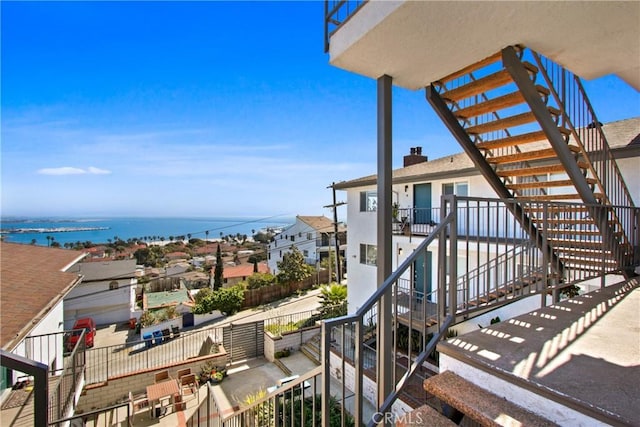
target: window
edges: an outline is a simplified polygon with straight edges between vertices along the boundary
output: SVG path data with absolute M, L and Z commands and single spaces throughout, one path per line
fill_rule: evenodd
M 458 196 L 462 196 L 463 197 L 468 196 L 468 182 L 456 182 L 454 183 L 444 183 L 442 186 L 442 191 L 443 195 L 450 195 L 454 194 Z
M 295 235 L 291 235 L 290 238 L 291 242 L 295 242 Z
M 114 290 L 119 288 L 119 286 L 118 282 L 114 280 L 109 283 L 109 290 Z
M 310 257 L 309 256 L 309 251 L 307 250 L 303 250 L 303 256 L 306 258 Z
M 364 191 L 360 193 L 360 212 L 375 212 L 377 209 L 377 192 L 373 191 Z
M 377 264 L 377 246 L 375 245 L 360 244 L 360 263 L 362 264 L 376 266 Z
M 306 239 L 307 241 L 311 241 L 313 238 L 312 233 L 307 233 Z

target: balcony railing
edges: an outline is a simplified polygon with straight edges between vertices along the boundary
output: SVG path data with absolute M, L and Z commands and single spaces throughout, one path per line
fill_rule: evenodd
M 253 427 L 276 426 L 320 426 L 320 412 L 321 400 L 320 396 L 321 384 L 321 368 L 317 367 L 287 384 L 280 387 L 258 400 L 248 407 L 226 413 L 224 403 L 219 401 L 210 384 L 207 388 L 207 395 L 196 411 L 186 422 L 187 427 L 203 426 L 210 427 Z M 341 408 L 334 405 L 334 412 L 340 413 Z
M 344 22 L 345 22 L 363 6 L 368 0 L 325 0 L 324 27 L 324 51 L 328 52 L 329 48 L 330 38 Z
M 152 347 L 149 340 L 140 340 L 124 344 L 88 349 L 86 353 L 87 362 L 86 377 L 87 384 L 105 382 L 111 377 L 128 374 L 144 370 L 155 369 L 161 366 L 166 366 L 199 356 L 204 342 L 209 338 L 209 342 L 223 342 L 223 329 L 213 327 L 191 332 L 181 332 L 179 336 L 162 343 L 161 346 L 162 350 L 155 346 Z
M 67 344 L 65 340 L 69 335 L 70 331 L 26 337 L 24 341 L 24 349 L 26 357 L 50 366 L 48 392 L 48 420 L 52 422 L 73 413 L 75 408 L 75 397 L 84 384 L 86 360 L 85 359 L 84 330 L 83 330 L 74 348 L 67 353 Z M 63 362 L 52 363 L 59 360 Z

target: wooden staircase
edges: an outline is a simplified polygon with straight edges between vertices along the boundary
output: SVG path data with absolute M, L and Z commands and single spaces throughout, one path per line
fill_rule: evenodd
M 609 271 L 620 269 L 620 254 L 629 253 L 632 249 L 617 217 L 609 211 L 601 211 L 596 207 L 609 205 L 610 201 L 576 130 L 569 126 L 568 114 L 551 93 L 548 80 L 541 78 L 539 66 L 524 59 L 525 48 L 515 45 L 438 80 L 427 88 L 427 98 L 438 114 L 491 185 L 501 199 L 522 199 L 521 208 L 513 212 L 524 227 L 548 238 L 538 237 L 538 247 L 551 255 L 550 264 L 553 270 L 562 274 L 566 267 L 587 271 L 604 267 Z M 549 213 L 543 206 L 543 202 L 580 202 L 585 206 L 567 205 Z

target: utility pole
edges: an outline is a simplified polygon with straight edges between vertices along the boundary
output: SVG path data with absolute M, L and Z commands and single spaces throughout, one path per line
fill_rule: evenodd
M 335 181 L 332 185 L 327 187 L 332 189 L 333 195 L 333 204 L 331 205 L 323 206 L 326 208 L 333 208 L 333 214 L 334 236 L 335 248 L 336 256 L 336 276 L 338 284 L 340 284 L 342 278 L 340 260 L 340 243 L 338 237 L 338 230 L 337 207 L 346 204 L 345 202 L 336 203 L 336 198 Z

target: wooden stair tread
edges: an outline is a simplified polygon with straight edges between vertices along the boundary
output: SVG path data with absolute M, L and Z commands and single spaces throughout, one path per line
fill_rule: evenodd
M 601 242 L 589 241 L 585 241 L 569 239 L 564 239 L 549 237 L 548 240 L 551 243 L 556 247 L 585 248 L 601 249 L 604 243 Z
M 465 108 L 458 110 L 452 112 L 458 119 L 467 119 L 479 116 L 483 114 L 489 113 L 511 107 L 524 103 L 524 98 L 521 92 L 514 92 L 491 99 L 487 101 L 477 103 Z
M 547 188 L 552 187 L 560 187 L 573 186 L 573 182 L 569 179 L 564 180 L 544 181 L 527 182 L 525 183 L 508 184 L 506 187 L 513 190 L 524 189 Z M 587 182 L 594 185 L 597 181 L 592 178 L 586 178 Z
M 573 235 L 592 236 L 600 236 L 601 234 L 599 230 L 593 230 L 566 228 L 546 228 L 544 231 L 549 234 L 569 234 Z M 620 232 L 617 233 L 620 234 Z
M 476 148 L 490 150 L 532 143 L 534 142 L 547 141 L 546 134 L 541 130 L 537 131 L 516 135 L 494 140 L 480 142 L 476 144 Z M 563 127 L 559 127 L 558 130 L 566 136 L 570 131 Z
M 553 201 L 572 200 L 581 199 L 581 195 L 572 193 L 570 194 L 563 194 L 541 195 L 537 195 L 527 196 L 526 198 L 531 200 L 538 201 Z M 600 193 L 594 193 L 595 199 L 602 199 L 603 195 Z
M 610 267 L 614 267 L 619 264 L 614 259 L 608 258 L 603 259 L 605 260 L 599 259 L 585 259 L 565 258 L 561 258 L 563 264 L 568 267 L 587 266 L 596 267 L 603 264 L 607 265 Z
M 445 403 L 457 409 L 468 417 L 484 426 L 496 427 L 506 425 L 541 426 L 555 426 L 556 424 L 482 388 L 450 371 L 446 371 L 424 380 L 424 387 L 427 392 L 432 394 Z
M 503 69 L 495 73 L 481 78 L 461 86 L 447 91 L 441 94 L 441 97 L 446 101 L 453 102 L 465 99 L 475 95 L 478 95 L 488 91 L 505 85 L 513 81 L 508 71 Z
M 429 405 L 423 405 L 399 418 L 398 422 L 396 423 L 396 427 L 403 427 L 424 426 L 426 425 L 434 427 L 453 427 L 458 426 L 454 422 L 447 418 Z
M 545 222 L 549 224 L 555 224 L 578 225 L 592 225 L 596 223 L 590 218 L 581 219 L 571 218 L 567 219 L 559 218 L 552 218 L 554 217 L 543 219 L 545 218 L 538 218 L 534 217 L 530 219 L 536 223 L 541 223 Z M 614 223 L 614 221 L 609 221 L 610 223 Z
M 541 166 L 525 168 L 503 169 L 498 170 L 497 174 L 502 177 L 529 176 L 538 175 L 542 175 L 550 173 L 561 173 L 565 172 L 565 167 L 561 164 L 552 164 L 554 165 Z M 586 162 L 578 161 L 578 167 L 582 169 L 588 169 L 588 166 Z
M 518 114 L 497 120 L 492 121 L 473 126 L 466 128 L 467 133 L 472 135 L 475 134 L 482 134 L 492 132 L 498 130 L 502 130 L 517 126 L 535 122 L 537 120 L 532 112 L 526 112 L 524 113 Z M 555 115 L 560 113 L 559 110 L 552 107 L 547 107 L 550 113 Z
M 444 77 L 440 79 L 435 83 L 439 84 L 443 84 L 478 70 L 490 64 L 492 64 L 502 60 L 502 54 L 500 50 L 498 52 L 483 59 L 475 63 L 465 67 Z
M 460 119 L 461 118 L 467 119 L 479 116 L 483 114 L 490 113 L 518 105 L 525 102 L 523 95 L 519 90 L 511 93 L 494 98 L 481 102 L 476 103 L 468 107 L 456 111 L 452 111 L 455 116 Z M 549 90 L 540 85 L 536 85 L 536 89 L 541 93 L 548 95 Z
M 551 158 L 556 158 L 557 154 L 553 148 L 548 148 L 546 149 L 529 151 L 494 157 L 488 157 L 487 161 L 492 164 L 497 164 L 514 163 L 533 160 L 537 160 Z M 580 147 L 573 145 L 567 145 L 572 152 L 576 153 L 580 151 Z
M 568 205 L 566 206 L 562 206 L 562 210 L 561 213 L 571 213 L 588 212 L 588 206 Z M 531 206 L 526 205 L 522 207 L 524 211 L 530 213 L 539 213 L 545 211 L 544 207 L 539 205 Z
M 445 101 L 455 102 L 477 95 L 481 94 L 513 82 L 513 80 L 509 72 L 505 69 L 501 69 L 495 73 L 482 77 L 453 89 L 447 91 L 440 94 Z M 530 74 L 535 74 L 538 72 L 538 68 L 526 60 L 522 63 Z

